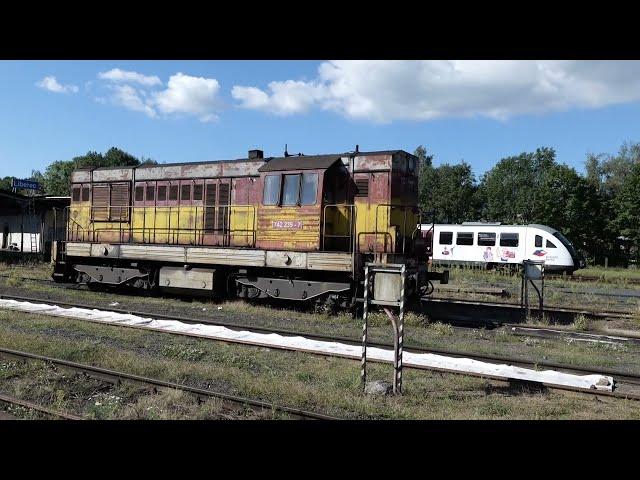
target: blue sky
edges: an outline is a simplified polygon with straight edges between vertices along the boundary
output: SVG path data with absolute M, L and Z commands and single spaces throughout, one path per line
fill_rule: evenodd
M 103 152 L 114 145 L 135 155 L 153 158 L 162 163 L 241 158 L 252 148 L 262 148 L 267 156 L 281 155 L 286 142 L 290 152 L 310 154 L 349 151 L 359 144 L 361 150 L 402 149 L 412 152 L 421 143 L 435 155 L 435 164 L 468 161 L 479 176 L 501 158 L 547 145 L 556 149 L 559 160 L 582 170 L 587 152 L 615 153 L 624 141 L 640 141 L 640 62 L 353 62 L 291 61 L 1 61 L 0 66 L 0 176 L 28 177 L 32 169 L 44 170 L 54 160 L 66 160 L 91 150 Z

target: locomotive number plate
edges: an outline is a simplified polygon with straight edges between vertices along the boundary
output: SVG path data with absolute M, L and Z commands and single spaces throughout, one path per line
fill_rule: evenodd
M 304 223 L 300 220 L 294 221 L 289 221 L 275 220 L 273 221 L 272 222 L 272 228 L 277 229 L 302 229 Z

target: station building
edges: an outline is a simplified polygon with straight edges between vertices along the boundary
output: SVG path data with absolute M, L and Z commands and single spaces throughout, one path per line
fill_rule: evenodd
M 27 196 L 7 191 L 0 190 L 0 252 L 3 257 L 30 254 L 40 255 L 46 258 L 50 256 L 52 240 L 63 238 L 65 230 L 65 209 L 70 203 L 70 197 L 46 196 Z

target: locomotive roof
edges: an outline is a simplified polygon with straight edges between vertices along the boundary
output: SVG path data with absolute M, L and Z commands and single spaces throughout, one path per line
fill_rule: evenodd
M 281 161 L 296 162 L 301 159 L 305 159 L 305 166 L 297 164 L 288 168 L 273 168 L 269 170 L 263 170 L 266 166 L 260 167 L 260 171 L 317 168 L 328 168 L 333 162 L 329 163 L 326 167 L 320 166 L 307 166 L 307 161 L 323 163 L 323 161 L 314 159 L 326 159 L 327 162 L 331 158 L 335 160 L 345 156 L 353 155 L 353 152 L 317 155 L 292 155 L 288 157 L 245 158 L 226 160 L 201 161 L 153 164 L 146 164 L 135 166 L 97 167 L 83 167 L 75 169 L 77 170 L 92 170 L 139 169 L 170 166 L 193 165 L 200 165 L 224 163 L 251 162 L 261 162 L 269 164 L 275 161 L 274 165 L 278 165 Z M 376 155 L 391 155 L 401 153 L 411 156 L 413 155 L 403 150 L 385 150 L 383 151 L 357 152 L 359 156 Z
M 332 155 L 298 156 L 281 157 L 271 159 L 257 170 L 260 172 L 291 170 L 322 169 L 326 169 L 328 168 L 341 159 L 341 155 L 334 154 Z

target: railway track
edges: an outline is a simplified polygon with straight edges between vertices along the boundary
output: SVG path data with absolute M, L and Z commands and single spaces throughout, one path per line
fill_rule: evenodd
M 495 317 L 497 319 L 485 323 L 501 324 L 514 323 L 518 319 L 522 319 L 523 313 L 519 303 L 491 301 L 465 300 L 449 297 L 423 297 L 421 301 L 426 313 L 430 313 L 438 318 L 446 318 L 449 310 L 449 316 L 464 323 L 463 315 L 457 313 L 451 314 L 452 307 L 463 307 L 472 312 L 477 318 L 483 309 L 486 315 Z M 544 312 L 547 316 L 561 321 L 558 323 L 571 323 L 576 315 L 583 315 L 589 318 L 602 320 L 613 319 L 624 319 L 633 318 L 634 312 L 625 310 L 591 310 L 567 307 L 544 306 Z M 532 313 L 539 314 L 538 308 L 531 307 Z M 473 316 L 468 316 L 467 321 L 473 324 Z M 507 320 L 498 320 L 499 316 L 507 316 Z M 440 304 L 441 308 L 433 307 Z
M 455 305 L 471 307 L 474 315 L 479 316 L 476 307 L 490 309 L 493 317 L 499 317 L 500 310 L 508 315 L 508 319 L 503 321 L 495 320 L 480 322 L 470 319 L 464 320 L 458 313 L 452 317 L 442 310 L 438 309 L 439 315 L 434 315 L 436 319 L 454 320 L 458 323 L 490 326 L 514 323 L 517 317 L 521 316 L 520 305 L 512 302 L 464 300 L 450 297 L 438 297 L 428 296 L 421 299 L 424 307 L 425 302 L 442 304 L 450 307 Z M 574 317 L 581 314 L 593 319 L 623 319 L 630 318 L 635 314 L 627 310 L 590 310 L 574 308 L 563 308 L 550 306 L 543 308 L 546 315 L 559 320 L 565 319 L 568 321 L 563 323 L 571 323 Z M 50 279 L 24 278 L 22 280 L 45 284 L 56 288 L 76 290 L 87 289 L 86 285 L 80 284 L 57 283 Z M 8 275 L 0 274 L 0 278 L 8 278 Z M 433 316 L 434 312 L 426 311 Z M 531 311 L 536 312 L 535 308 Z
M 542 386 L 549 389 L 571 391 L 602 396 L 640 400 L 640 375 L 615 369 L 591 368 L 568 365 L 542 360 L 530 360 L 514 357 L 473 353 L 444 349 L 419 347 L 405 344 L 405 351 L 411 353 L 422 353 L 444 355 L 452 357 L 466 358 L 483 362 L 498 364 L 504 364 L 532 369 L 537 369 L 544 367 L 567 373 L 580 374 L 597 374 L 613 376 L 616 381 L 616 389 L 611 392 L 597 390 L 589 391 L 582 389 L 543 383 Z M 116 309 L 99 309 L 105 312 L 124 313 L 144 317 L 149 317 L 158 319 L 175 320 L 189 324 L 204 324 L 222 326 L 232 329 L 259 333 L 278 334 L 286 336 L 306 337 L 310 339 L 343 343 L 353 345 L 360 345 L 360 340 L 354 338 L 302 332 L 293 330 L 267 328 L 217 321 L 176 316 L 160 315 L 149 312 L 144 312 Z M 326 356 L 335 356 L 352 359 L 339 354 L 324 353 L 288 347 L 275 347 L 270 344 L 263 344 L 247 341 L 226 339 L 222 342 L 259 346 L 311 353 Z M 441 371 L 504 381 L 504 379 L 483 374 L 465 373 L 444 369 L 419 366 L 407 366 L 410 368 Z M 100 322 L 96 320 L 87 321 L 124 327 L 151 330 L 167 333 L 168 331 L 145 326 L 125 325 L 116 323 Z M 26 297 L 0 295 L 0 298 L 9 298 L 20 301 L 43 302 L 43 300 Z M 96 307 L 88 305 L 62 302 L 54 302 L 60 306 L 65 306 L 91 309 Z M 388 349 L 392 349 L 392 344 L 380 342 L 369 342 L 368 346 Z M 176 331 L 171 333 L 201 338 L 211 338 L 205 336 L 187 332 Z M 391 363 L 391 361 L 379 360 L 373 360 L 380 363 Z
M 65 412 L 58 411 L 38 404 L 15 397 L 0 392 L 0 401 L 7 404 L 19 406 L 27 409 L 44 413 L 52 417 L 68 420 L 84 420 L 84 417 Z
M 636 278 L 616 279 L 608 279 L 603 277 L 599 277 L 576 275 L 555 275 L 545 274 L 545 279 L 558 280 L 565 280 L 571 282 L 596 283 L 594 282 L 609 283 L 625 283 L 629 285 L 640 285 L 640 279 Z
M 295 419 L 314 420 L 337 420 L 338 418 L 320 413 L 284 406 L 249 398 L 232 395 L 216 391 L 195 387 L 189 385 L 166 381 L 79 363 L 6 348 L 0 348 L 0 357 L 25 361 L 42 361 L 69 370 L 80 373 L 115 384 L 124 381 L 136 383 L 154 389 L 174 389 L 196 395 L 199 399 L 216 398 L 236 408 L 244 408 L 248 406 L 256 411 L 270 411 L 284 413 Z M 51 411 L 46 411 L 45 407 L 40 407 L 47 413 L 58 416 L 69 415 L 69 417 L 62 417 L 76 420 L 83 418 L 67 414 Z M 18 402 L 29 403 L 18 399 L 12 399 L 8 396 L 6 401 L 0 395 L 0 400 L 18 404 Z M 39 408 L 34 403 L 26 408 Z

